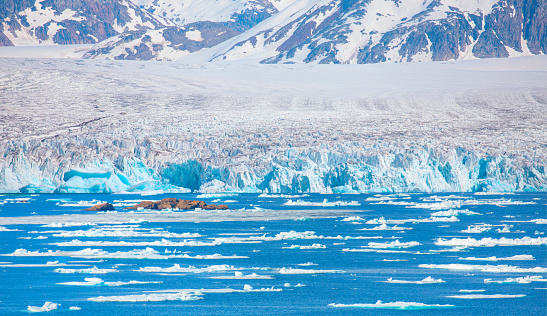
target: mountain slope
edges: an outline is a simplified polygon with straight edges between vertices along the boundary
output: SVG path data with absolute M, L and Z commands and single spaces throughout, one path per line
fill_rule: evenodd
M 359 63 L 429 61 L 515 56 L 546 53 L 546 2 L 517 0 L 508 1 L 440 0 L 377 0 L 357 1 L 337 0 L 332 1 L 315 1 L 303 12 L 281 21 L 274 21 L 275 17 L 268 19 L 250 31 L 215 48 L 215 52 L 201 55 L 202 60 L 231 60 L 245 58 L 258 58 L 264 63 L 297 62 L 336 63 Z

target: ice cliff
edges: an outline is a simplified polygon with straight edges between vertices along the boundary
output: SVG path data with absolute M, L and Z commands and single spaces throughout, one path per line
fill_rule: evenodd
M 169 192 L 217 192 L 224 191 L 286 193 L 375 192 L 522 191 L 547 190 L 546 157 L 547 70 L 544 56 L 519 59 L 485 60 L 446 63 L 321 66 L 217 65 L 193 65 L 141 62 L 0 59 L 0 192 L 107 192 L 163 190 Z

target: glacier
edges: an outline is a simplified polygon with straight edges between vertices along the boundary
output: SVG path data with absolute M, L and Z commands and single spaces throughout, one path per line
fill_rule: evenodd
M 206 194 L 223 192 L 296 194 L 311 193 L 468 192 L 547 191 L 546 156 L 547 64 L 545 55 L 518 58 L 411 64 L 353 65 L 257 65 L 234 62 L 201 64 L 6 58 L 0 60 L 0 193 L 42 193 L 197 192 Z

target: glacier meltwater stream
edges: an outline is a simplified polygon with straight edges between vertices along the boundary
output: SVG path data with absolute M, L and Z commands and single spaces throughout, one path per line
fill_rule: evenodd
M 545 193 L 359 194 L 183 194 L 166 195 L 116 194 L 8 194 L 0 196 L 0 315 L 46 312 L 57 314 L 99 315 L 108 313 L 118 315 L 325 315 L 410 313 L 424 315 L 544 315 L 547 308 L 547 197 Z M 209 204 L 227 204 L 230 210 L 123 210 L 144 200 L 159 200 L 167 197 L 202 200 Z M 115 207 L 115 211 L 93 212 L 81 210 L 107 201 Z

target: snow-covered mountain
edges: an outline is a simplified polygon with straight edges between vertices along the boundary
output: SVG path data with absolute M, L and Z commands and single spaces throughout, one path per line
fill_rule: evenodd
M 320 1 L 299 1 L 247 32 L 203 54 L 203 60 L 231 60 L 249 57 L 258 59 L 265 63 L 305 62 L 324 63 L 358 63 L 432 61 L 515 56 L 545 53 L 547 48 L 546 25 L 547 4 L 543 1 L 453 0 L 353 0 L 349 1 L 324 0 Z
M 6 0 L 4 8 L 0 7 L 0 45 L 57 44 L 98 43 L 84 56 L 88 58 L 157 60 L 176 60 L 183 57 L 190 62 L 201 62 L 244 59 L 266 63 L 360 63 L 433 61 L 545 54 L 547 49 L 547 2 L 538 0 L 289 0 L 133 0 L 83 1 L 37 0 L 33 3 L 25 0 Z

